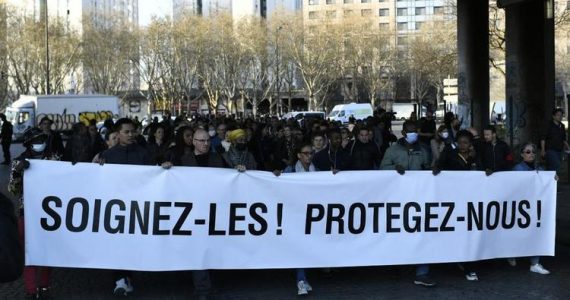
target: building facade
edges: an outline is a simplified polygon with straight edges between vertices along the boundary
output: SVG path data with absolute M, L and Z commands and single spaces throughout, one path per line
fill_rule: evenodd
M 8 6 L 14 8 L 20 13 L 33 16 L 35 20 L 42 21 L 45 17 L 45 8 L 50 18 L 58 18 L 64 21 L 68 30 L 76 30 L 84 39 L 83 27 L 84 21 L 91 20 L 98 22 L 100 26 L 105 26 L 105 22 L 111 19 L 107 16 L 113 16 L 113 18 L 120 18 L 129 23 L 135 31 L 138 27 L 139 19 L 138 4 L 138 0 L 4 0 Z M 71 93 L 84 93 L 89 94 L 95 92 L 89 83 L 88 76 L 82 65 L 77 72 L 68 75 L 66 79 L 66 90 Z M 130 77 L 128 81 L 123 84 L 125 90 L 140 86 L 140 77 L 137 69 L 133 66 L 129 71 Z M 77 82 L 83 82 L 82 88 L 77 90 Z

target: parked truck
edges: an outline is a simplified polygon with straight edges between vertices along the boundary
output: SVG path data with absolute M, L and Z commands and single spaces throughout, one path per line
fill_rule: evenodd
M 119 106 L 119 100 L 116 96 L 96 95 L 46 95 L 30 96 L 22 95 L 19 99 L 10 105 L 6 110 L 7 119 L 13 124 L 14 139 L 18 140 L 22 138 L 25 131 L 28 129 L 39 125 L 40 120 L 47 117 L 53 121 L 52 130 L 65 133 L 70 132 L 74 123 L 81 122 L 88 125 L 92 119 L 98 122 L 103 121 L 109 118 L 118 117 L 120 113 Z

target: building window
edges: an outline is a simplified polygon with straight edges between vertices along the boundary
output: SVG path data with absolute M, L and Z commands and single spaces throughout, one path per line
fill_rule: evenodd
M 407 14 L 407 8 L 398 8 L 397 11 L 397 16 L 407 16 L 408 12 Z
M 371 3 L 371 0 L 361 0 L 361 3 Z
M 319 0 L 309 0 L 309 5 L 318 5 L 319 4 Z
M 379 23 L 379 27 L 381 31 L 388 31 L 389 29 L 389 23 Z
M 353 3 L 353 0 L 344 0 L 344 4 L 348 4 Z
M 329 18 L 336 18 L 336 10 L 331 10 L 326 12 L 326 17 Z
M 397 25 L 398 30 L 402 31 L 403 30 L 408 30 L 408 23 L 406 22 L 398 22 Z
M 421 30 L 422 26 L 423 26 L 423 22 L 416 22 L 415 25 L 415 29 L 417 30 Z
M 387 0 L 379 0 L 380 3 L 387 2 Z
M 426 15 L 426 8 L 424 7 L 419 7 L 415 8 L 415 15 Z
M 331 4 L 335 4 L 336 2 L 336 0 L 326 0 L 326 4 L 328 5 Z
M 397 40 L 397 44 L 400 46 L 407 46 L 408 44 L 408 37 L 404 36 L 399 36 Z
M 351 16 L 353 14 L 353 10 L 347 10 L 349 9 L 343 11 L 344 16 Z
M 365 17 L 366 16 L 372 16 L 372 10 L 370 9 L 362 9 L 361 12 L 361 16 Z
M 444 13 L 444 7 L 434 7 L 434 15 L 443 15 Z
M 383 17 L 388 16 L 389 16 L 389 9 L 379 9 L 379 16 Z
M 312 11 L 310 12 L 309 13 L 309 19 L 317 19 L 318 17 L 318 15 L 316 11 Z

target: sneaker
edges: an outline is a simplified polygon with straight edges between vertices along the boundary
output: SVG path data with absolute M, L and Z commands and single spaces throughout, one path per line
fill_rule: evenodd
M 414 279 L 414 284 L 426 287 L 433 287 L 437 284 L 431 280 L 428 275 L 423 275 L 421 276 L 416 276 L 415 281 Z
M 306 283 L 303 281 L 299 281 L 297 284 L 298 291 L 297 295 L 299 296 L 303 295 L 307 295 L 308 293 L 307 286 L 306 288 Z
M 51 295 L 50 288 L 47 287 L 43 287 L 38 289 L 37 299 L 48 300 L 52 300 L 53 298 Z
M 550 271 L 546 270 L 541 264 L 534 264 L 536 265 L 531 265 L 530 270 L 532 272 L 544 275 L 546 275 L 550 274 Z
M 128 293 L 132 293 L 134 290 L 133 286 L 130 284 L 130 280 L 126 277 L 116 281 L 116 286 L 114 290 L 114 295 L 119 296 L 128 296 Z
M 469 272 L 465 274 L 465 276 L 468 281 L 478 281 L 478 277 L 476 273 L 477 272 Z
M 305 287 L 308 292 L 312 292 L 313 288 L 312 290 L 312 286 L 307 282 L 309 281 L 304 281 Z
M 516 267 L 517 263 L 515 258 L 510 258 L 506 260 L 508 261 L 508 264 L 512 267 Z

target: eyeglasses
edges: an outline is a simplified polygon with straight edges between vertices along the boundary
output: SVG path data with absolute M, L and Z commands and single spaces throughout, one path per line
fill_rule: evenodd
M 528 154 L 536 154 L 536 152 L 531 150 L 526 150 L 528 151 L 524 151 L 523 153 Z
M 205 144 L 210 143 L 210 140 L 208 139 L 193 139 L 194 141 Z

